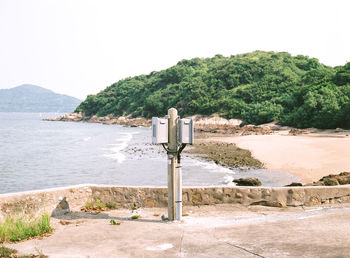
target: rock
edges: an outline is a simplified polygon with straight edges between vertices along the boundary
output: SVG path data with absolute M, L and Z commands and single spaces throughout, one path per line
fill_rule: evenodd
M 54 118 L 48 118 L 42 120 L 51 121 L 69 121 L 78 122 L 83 120 L 83 116 L 81 112 L 80 113 L 76 113 L 66 114 L 65 115 Z
M 212 125 L 222 125 L 239 126 L 242 122 L 242 120 L 238 119 L 230 119 L 228 120 L 219 116 L 218 114 L 212 114 L 211 116 L 207 116 L 195 115 L 191 117 L 193 119 L 195 126 Z
M 59 203 L 53 211 L 51 215 L 53 217 L 61 216 L 70 212 L 70 209 L 69 204 L 66 199 L 66 197 L 64 197 Z
M 287 185 L 284 186 L 286 187 L 297 187 L 302 186 L 302 183 L 292 182 L 291 184 Z
M 289 131 L 289 135 L 293 135 L 294 136 L 303 134 L 307 133 L 307 131 L 302 129 L 293 128 Z
M 88 121 L 90 123 L 100 123 L 100 118 L 95 115 L 91 117 Z
M 336 178 L 325 178 L 322 180 L 325 186 L 332 186 L 337 185 L 339 184 Z
M 102 117 L 99 117 L 95 115 L 90 117 L 86 117 L 81 113 L 72 113 L 70 114 L 66 114 L 60 117 L 44 119 L 44 120 L 51 121 L 67 121 L 76 122 L 85 121 L 91 123 L 113 124 L 118 124 L 126 126 L 136 127 L 141 126 L 146 127 L 150 127 L 151 125 L 151 119 L 125 117 L 123 116 L 116 118 L 111 115 L 106 116 Z
M 197 204 L 201 203 L 202 199 L 202 197 L 200 193 L 193 193 L 192 196 L 192 201 L 193 205 L 197 205 Z
M 312 185 L 315 186 L 328 186 L 341 185 L 350 184 L 350 172 L 341 172 L 341 173 L 337 175 L 331 174 L 322 178 L 318 181 L 313 183 Z
M 61 220 L 58 222 L 62 225 L 68 225 L 73 223 L 73 222 L 65 220 Z
M 320 205 L 321 203 L 321 202 L 318 197 L 314 196 L 311 196 L 307 202 L 305 204 L 308 206 Z
M 281 202 L 279 201 L 271 201 L 261 200 L 263 201 L 259 201 L 251 203 L 250 205 L 259 205 L 273 207 L 277 207 L 281 208 L 286 206 Z
M 273 130 L 269 127 L 263 127 L 251 125 L 247 125 L 241 128 L 242 131 L 241 136 L 252 135 L 265 135 L 272 134 L 273 132 Z
M 146 198 L 143 203 L 143 207 L 151 208 L 156 207 L 157 203 L 155 199 L 153 198 Z
M 235 196 L 237 198 L 243 198 L 243 197 L 242 193 L 236 193 Z
M 237 186 L 261 186 L 261 181 L 260 183 L 259 179 L 255 178 L 241 178 L 237 179 L 234 179 L 233 182 L 236 183 Z

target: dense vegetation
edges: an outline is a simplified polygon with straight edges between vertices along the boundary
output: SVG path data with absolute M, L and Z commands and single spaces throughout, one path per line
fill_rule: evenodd
M 75 112 L 82 112 L 89 116 L 93 115 L 104 116 L 110 114 L 117 116 L 126 115 L 149 117 L 166 115 L 168 108 L 173 107 L 177 108 L 181 116 L 197 114 L 209 115 L 215 113 L 228 118 L 240 118 L 249 123 L 259 124 L 277 120 L 284 124 L 302 128 L 308 127 L 327 128 L 334 128 L 339 127 L 350 128 L 350 62 L 343 66 L 331 67 L 321 64 L 317 59 L 299 55 L 293 56 L 284 52 L 277 53 L 271 52 L 255 51 L 255 52 L 228 57 L 217 55 L 212 58 L 184 60 L 172 67 L 162 71 L 120 80 L 96 95 L 89 95 L 86 100 L 79 105 Z

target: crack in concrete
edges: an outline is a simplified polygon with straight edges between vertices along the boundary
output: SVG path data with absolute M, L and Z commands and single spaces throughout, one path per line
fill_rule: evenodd
M 183 242 L 184 234 L 184 230 L 183 228 L 182 232 L 180 244 L 180 249 L 179 254 L 180 252 L 180 257 L 184 257 L 184 253 L 182 252 Z
M 234 247 L 241 250 L 256 256 L 258 257 L 265 258 L 264 256 L 258 254 L 248 250 L 248 249 L 245 248 L 234 244 L 232 244 L 224 240 L 218 239 L 215 234 L 216 232 L 216 227 L 214 227 L 214 237 L 217 241 L 224 242 L 224 243 Z
M 226 241 L 223 241 L 225 243 L 229 245 L 244 251 L 256 256 L 259 257 L 266 258 L 263 256 L 258 254 L 248 250 L 249 249 L 246 249 L 243 247 L 236 245 L 230 243 Z M 219 240 L 221 241 L 223 240 Z

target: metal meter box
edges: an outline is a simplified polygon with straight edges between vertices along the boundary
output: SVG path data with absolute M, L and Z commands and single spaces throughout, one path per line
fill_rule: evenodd
M 152 120 L 152 144 L 157 144 L 168 143 L 168 119 L 166 118 L 161 118 L 153 117 Z
M 194 142 L 194 131 L 193 120 L 191 119 L 179 119 L 178 122 L 178 142 L 184 144 L 191 144 L 191 146 Z

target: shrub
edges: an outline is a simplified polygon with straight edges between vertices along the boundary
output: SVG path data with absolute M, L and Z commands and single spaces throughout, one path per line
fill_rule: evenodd
M 108 203 L 103 202 L 100 198 L 96 197 L 93 197 L 95 198 L 91 201 L 86 202 L 85 206 L 81 209 L 84 211 L 89 211 L 93 210 L 94 211 L 103 211 L 109 209 L 118 209 L 118 204 L 115 202 L 106 202 Z

